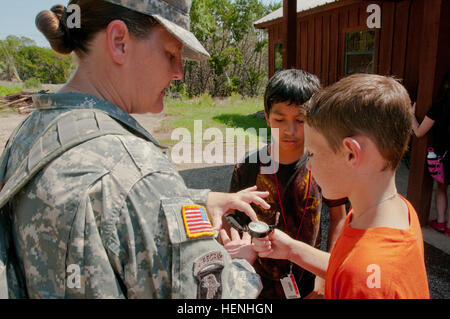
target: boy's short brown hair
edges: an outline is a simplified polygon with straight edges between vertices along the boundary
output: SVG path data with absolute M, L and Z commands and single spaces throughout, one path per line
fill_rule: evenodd
M 386 167 L 396 170 L 408 146 L 412 125 L 411 102 L 407 91 L 398 81 L 391 77 L 369 74 L 354 74 L 343 79 L 315 94 L 306 105 L 306 123 L 323 134 L 334 152 L 339 150 L 345 137 L 349 137 L 357 135 L 363 135 L 369 137 L 376 145 L 380 153 L 388 162 Z

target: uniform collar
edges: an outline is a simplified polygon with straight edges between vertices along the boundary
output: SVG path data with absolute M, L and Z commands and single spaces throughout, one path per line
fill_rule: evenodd
M 37 94 L 32 96 L 34 105 L 39 110 L 66 109 L 95 109 L 100 110 L 106 113 L 111 117 L 123 124 L 137 134 L 153 143 L 157 146 L 164 149 L 168 147 L 161 146 L 151 134 L 146 130 L 129 114 L 117 106 L 105 100 L 95 97 L 91 95 L 73 92 L 63 92 L 65 93 Z

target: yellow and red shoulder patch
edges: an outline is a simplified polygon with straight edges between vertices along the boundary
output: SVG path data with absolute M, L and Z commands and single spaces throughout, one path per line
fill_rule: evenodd
M 196 238 L 206 236 L 213 236 L 215 233 L 213 229 L 210 221 L 205 207 L 198 205 L 184 205 L 182 208 L 182 215 L 187 235 L 190 238 Z

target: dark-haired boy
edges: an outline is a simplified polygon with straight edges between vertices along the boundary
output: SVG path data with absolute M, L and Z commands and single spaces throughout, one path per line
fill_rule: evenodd
M 344 227 L 330 255 L 302 243 L 277 230 L 268 237 L 254 240 L 254 247 L 261 257 L 289 260 L 325 279 L 325 298 L 430 298 L 424 258 L 424 250 L 421 229 L 415 210 L 408 201 L 397 193 L 395 182 L 395 172 L 407 147 L 412 128 L 409 96 L 404 87 L 394 79 L 378 75 L 356 74 L 343 79 L 313 96 L 307 107 L 305 130 L 305 144 L 309 154 L 308 168 L 312 171 L 325 197 L 330 198 L 348 197 L 352 206 Z
M 266 201 L 272 206 L 268 211 L 253 206 L 259 219 L 269 224 L 276 224 L 276 213 L 280 212 L 277 228 L 281 229 L 302 242 L 320 248 L 321 243 L 320 222 L 322 203 L 321 191 L 310 172 L 305 166 L 303 129 L 304 121 L 304 105 L 320 88 L 320 82 L 316 76 L 300 70 L 291 69 L 279 72 L 270 79 L 266 88 L 264 100 L 266 123 L 271 127 L 273 140 L 277 144 L 279 160 L 278 166 L 271 163 L 263 163 L 264 154 L 268 153 L 266 148 L 258 150 L 256 156 L 249 154 L 242 163 L 235 165 L 229 191 L 234 192 L 256 185 L 258 190 L 271 192 Z M 320 277 L 315 281 L 315 276 L 302 268 L 287 261 L 278 261 L 258 258 L 250 246 L 248 234 L 244 233 L 242 241 L 234 229 L 226 229 L 232 234 L 230 239 L 225 230 L 221 231 L 221 238 L 224 245 L 233 257 L 245 257 L 253 266 L 261 278 L 264 286 L 259 298 L 272 299 L 283 298 L 287 295 L 282 286 L 281 281 L 291 273 L 298 288 L 297 297 L 317 296 L 323 294 L 324 282 Z M 347 200 L 328 201 L 324 199 L 330 210 L 330 225 L 328 231 L 328 247 L 330 250 L 339 233 L 346 215 L 344 204 Z M 270 167 L 278 167 L 278 170 L 270 171 Z

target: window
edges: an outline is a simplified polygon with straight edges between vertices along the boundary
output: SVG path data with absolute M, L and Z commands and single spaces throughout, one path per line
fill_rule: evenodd
M 374 73 L 375 46 L 376 30 L 362 30 L 364 31 L 348 32 L 345 35 L 345 75 L 350 75 L 356 73 Z
M 283 68 L 283 60 L 282 43 L 275 43 L 274 52 L 275 59 L 274 60 L 274 73 L 275 73 L 282 70 Z

